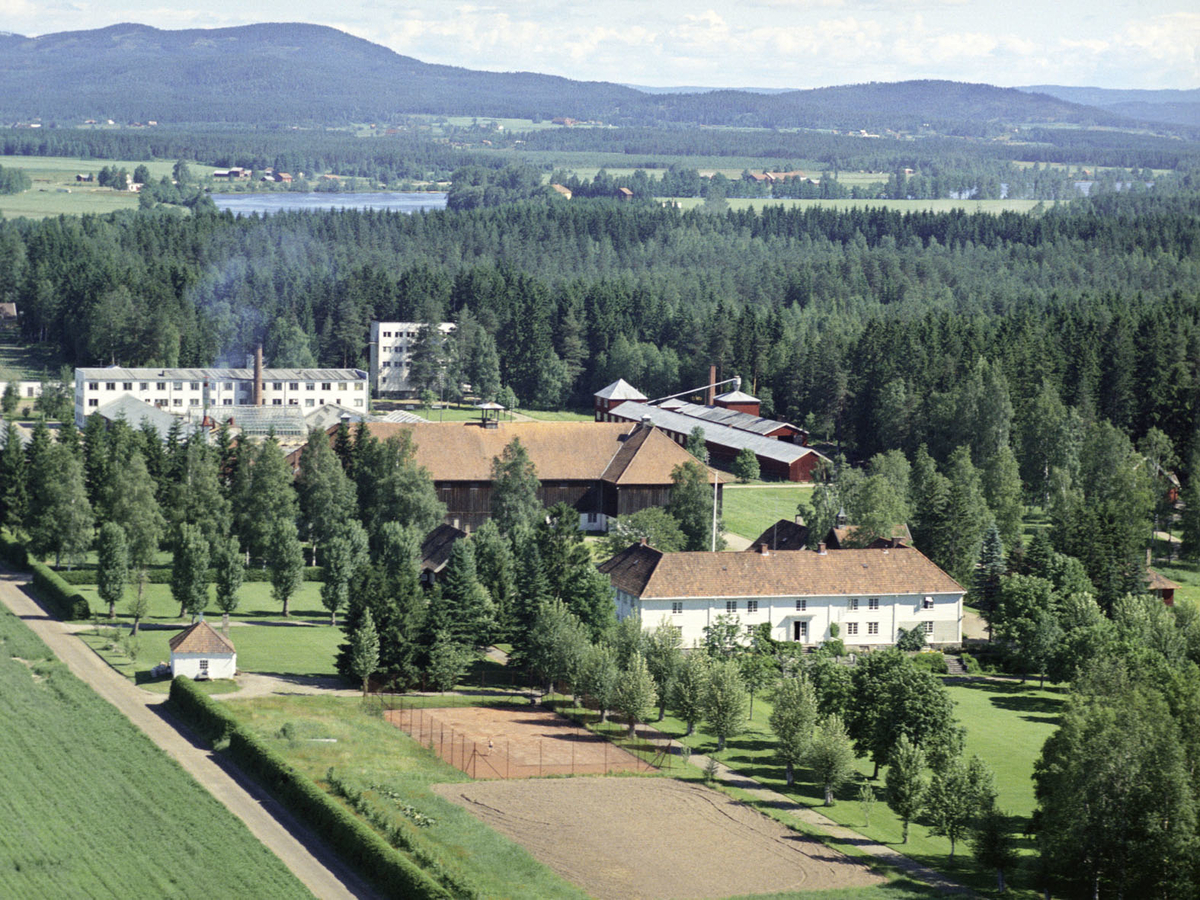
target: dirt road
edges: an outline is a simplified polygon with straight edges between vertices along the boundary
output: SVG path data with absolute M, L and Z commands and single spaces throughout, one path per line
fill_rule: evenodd
M 84 643 L 70 634 L 68 626 L 49 617 L 26 591 L 27 576 L 0 570 L 0 601 L 29 625 L 68 668 L 134 723 L 244 823 L 259 841 L 276 854 L 306 887 L 323 900 L 350 900 L 354 898 L 374 898 L 378 895 L 284 809 L 234 768 L 205 748 L 163 706 L 167 697 L 142 691 L 103 662 Z

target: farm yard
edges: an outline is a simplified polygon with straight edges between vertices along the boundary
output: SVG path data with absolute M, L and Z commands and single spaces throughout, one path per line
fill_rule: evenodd
M 92 898 L 237 896 L 253 883 L 259 896 L 277 898 L 312 897 L 276 857 L 253 837 L 248 829 L 122 715 L 67 670 L 17 616 L 0 609 L 0 773 L 6 788 L 0 795 L 0 814 L 7 827 L 0 829 L 0 896 L 15 898 L 88 897 Z
M 887 880 L 856 861 L 790 829 L 707 787 L 662 778 L 564 779 L 435 785 L 434 792 L 460 805 L 519 844 L 560 875 L 600 898 L 719 898 L 738 894 L 871 887 Z

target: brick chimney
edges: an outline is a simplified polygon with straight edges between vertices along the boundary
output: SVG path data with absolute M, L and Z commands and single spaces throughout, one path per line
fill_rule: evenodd
M 764 542 L 758 546 L 758 551 L 761 556 L 766 557 L 770 556 L 770 551 L 767 544 Z
M 263 406 L 263 348 L 261 342 L 256 345 L 254 357 L 253 388 L 253 406 Z
M 819 542 L 817 551 L 819 555 L 826 555 L 827 551 L 826 544 L 825 542 Z

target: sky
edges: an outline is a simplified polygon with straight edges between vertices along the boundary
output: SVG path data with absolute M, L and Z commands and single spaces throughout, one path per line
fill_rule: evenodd
M 29 36 L 133 21 L 165 29 L 222 27 L 272 21 L 299 21 L 331 26 L 427 62 L 498 71 L 531 71 L 573 78 L 655 86 L 802 88 L 863 82 L 932 78 L 1006 85 L 1055 84 L 1112 88 L 1200 88 L 1200 5 L 1194 0 L 718 0 L 688 3 L 657 0 L 509 0 L 461 4 L 450 0 L 364 0 L 346 5 L 315 0 L 255 0 L 250 4 L 213 0 L 181 0 L 170 7 L 157 0 L 0 0 L 0 30 Z

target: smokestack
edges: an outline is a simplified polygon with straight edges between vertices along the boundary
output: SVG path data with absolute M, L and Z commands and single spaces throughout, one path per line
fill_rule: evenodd
M 707 391 L 706 402 L 707 406 L 715 406 L 715 384 L 717 380 L 717 368 L 715 364 L 710 365 L 709 384 Z
M 770 556 L 770 551 L 767 544 L 765 542 L 760 544 L 758 550 L 760 554 L 765 557 Z
M 253 405 L 258 406 L 263 406 L 263 348 L 260 342 L 255 347 L 254 365 Z

